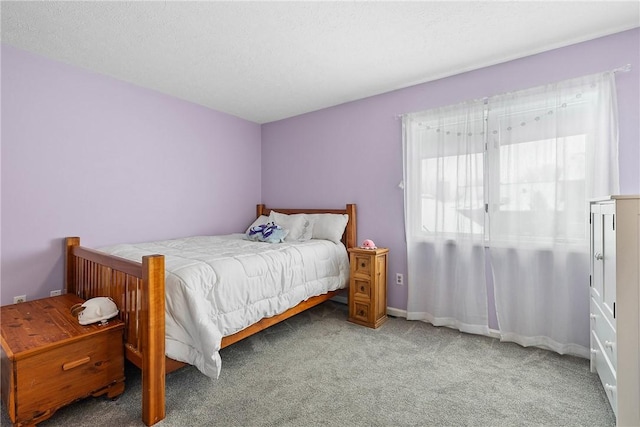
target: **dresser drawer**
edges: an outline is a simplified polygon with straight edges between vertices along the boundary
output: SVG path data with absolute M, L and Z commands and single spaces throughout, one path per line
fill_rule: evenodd
M 597 336 L 598 340 L 601 344 L 604 352 L 607 356 L 614 370 L 617 370 L 617 355 L 616 334 L 615 330 L 596 301 L 592 297 L 591 302 L 591 321 L 592 329 Z
M 39 353 L 16 361 L 14 370 L 16 386 L 16 410 L 17 420 L 27 420 L 36 418 L 50 409 L 54 409 L 95 393 L 114 383 L 124 381 L 124 367 L 122 337 L 122 329 L 115 329 L 102 334 L 98 334 Z
M 609 359 L 606 354 L 600 341 L 594 331 L 592 331 L 592 340 L 594 347 L 595 366 L 609 401 L 614 413 L 617 417 L 617 384 L 616 371 L 612 366 Z

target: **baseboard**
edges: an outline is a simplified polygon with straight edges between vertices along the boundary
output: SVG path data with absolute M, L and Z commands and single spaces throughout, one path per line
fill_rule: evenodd
M 403 310 L 391 307 L 387 307 L 387 315 L 394 317 L 406 318 L 407 314 L 406 310 Z
M 331 298 L 331 301 L 333 301 L 347 305 L 348 305 L 348 297 L 344 295 L 338 295 Z
M 387 315 L 390 316 L 400 318 L 407 318 L 407 310 L 398 309 L 393 307 L 387 307 Z M 347 305 L 348 303 L 348 296 L 339 295 L 332 298 L 331 300 L 340 303 Z M 500 339 L 500 331 L 493 329 L 489 329 L 487 336 L 498 339 Z
M 501 337 L 500 332 L 497 330 L 493 329 L 489 329 L 489 334 L 487 335 L 493 338 L 500 339 Z
M 406 310 L 399 309 L 391 307 L 387 307 L 387 315 L 394 317 L 403 318 L 407 319 L 407 314 Z M 492 338 L 500 339 L 501 337 L 500 332 L 497 330 L 493 329 L 489 329 L 488 334 L 484 336 L 488 336 Z

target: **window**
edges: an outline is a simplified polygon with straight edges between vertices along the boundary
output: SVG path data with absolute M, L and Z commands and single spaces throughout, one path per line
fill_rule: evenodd
M 487 333 L 487 277 L 491 277 L 501 339 L 525 345 L 539 345 L 562 353 L 588 355 L 588 314 L 589 288 L 584 283 L 589 274 L 588 199 L 618 192 L 616 100 L 613 73 L 609 72 L 408 115 L 403 120 L 405 220 L 408 268 L 407 318 L 425 320 L 437 325 L 448 325 L 470 333 Z
M 542 241 L 552 239 L 570 241 L 585 239 L 585 202 L 587 198 L 585 183 L 586 150 L 585 145 L 585 135 L 577 135 L 563 138 L 530 141 L 500 146 L 495 154 L 500 165 L 495 177 L 496 189 L 490 193 L 496 195 L 492 201 L 491 213 L 495 218 L 495 227 L 492 231 L 492 237 L 501 239 L 520 238 Z
M 586 170 L 589 161 L 588 145 L 593 142 L 592 125 L 588 119 L 593 113 L 596 97 L 592 87 L 570 85 L 553 97 L 530 90 L 493 98 L 486 102 L 476 101 L 409 115 L 405 121 L 405 138 L 414 145 L 414 157 L 405 159 L 416 167 L 414 189 L 408 198 L 420 197 L 413 202 L 419 220 L 412 230 L 427 239 L 435 235 L 446 236 L 473 235 L 497 242 L 524 240 L 533 244 L 570 243 L 583 243 L 587 237 L 586 212 L 589 196 Z
M 453 239 L 460 235 L 467 235 L 482 238 L 485 232 L 485 112 L 481 102 L 447 107 L 418 114 L 405 121 L 405 136 L 413 142 L 404 147 L 412 152 L 406 160 L 411 163 L 411 174 L 413 179 L 406 177 L 405 182 L 412 187 L 406 191 L 411 194 L 412 212 L 416 213 L 415 220 L 411 225 L 413 232 L 426 238 L 436 235 Z
M 422 230 L 427 233 L 470 233 L 484 234 L 484 180 L 483 153 L 472 154 L 423 159 L 421 165 L 422 185 Z

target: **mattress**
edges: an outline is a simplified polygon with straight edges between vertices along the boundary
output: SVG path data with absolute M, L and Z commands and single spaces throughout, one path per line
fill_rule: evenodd
M 315 240 L 274 244 L 244 240 L 244 233 L 220 236 L 201 236 L 146 243 L 116 245 L 99 249 L 104 252 L 139 262 L 144 255 L 159 254 L 165 255 L 166 283 L 166 355 L 173 359 L 194 365 L 207 376 L 218 378 L 221 369 L 220 348 L 222 338 L 240 331 L 263 318 L 279 314 L 311 297 L 347 287 L 349 274 L 349 263 L 345 246 L 326 240 Z

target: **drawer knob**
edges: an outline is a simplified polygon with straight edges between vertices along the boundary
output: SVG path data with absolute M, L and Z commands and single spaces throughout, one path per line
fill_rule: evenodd
M 595 320 L 596 320 L 598 316 L 595 314 L 591 313 L 590 315 L 590 319 Z
M 66 371 L 77 367 L 87 363 L 90 361 L 90 357 L 88 356 L 81 359 L 63 364 L 62 367 L 63 371 Z
M 364 310 L 361 310 L 358 312 L 359 316 L 364 316 L 365 313 Z
M 615 392 L 616 388 L 616 386 L 606 383 L 604 387 L 607 391 Z
M 364 268 L 366 267 L 366 265 L 363 261 L 363 263 L 361 263 L 361 267 Z
M 596 253 L 595 255 L 595 259 L 598 260 L 603 260 L 604 257 L 603 256 L 601 253 Z
M 364 292 L 365 291 L 365 287 L 363 286 L 361 286 L 360 289 L 360 291 Z
M 598 350 L 593 348 L 591 348 L 590 351 L 590 353 L 594 355 L 598 353 Z
M 605 340 L 604 346 L 609 348 L 612 349 L 613 349 L 613 348 L 615 344 L 615 343 L 611 341 Z

